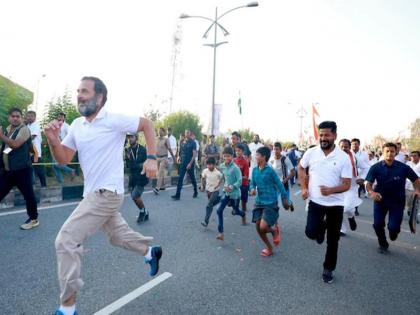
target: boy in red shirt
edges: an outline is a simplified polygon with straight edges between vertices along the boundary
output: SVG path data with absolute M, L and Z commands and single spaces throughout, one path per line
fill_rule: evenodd
M 234 158 L 234 163 L 240 168 L 242 176 L 242 184 L 240 188 L 241 192 L 241 201 L 242 209 L 246 214 L 247 209 L 248 196 L 249 190 L 249 162 L 247 158 L 245 158 L 244 154 L 245 148 L 242 144 L 238 144 L 236 148 L 235 147 L 236 158 Z M 246 215 L 242 218 L 242 223 L 246 225 Z

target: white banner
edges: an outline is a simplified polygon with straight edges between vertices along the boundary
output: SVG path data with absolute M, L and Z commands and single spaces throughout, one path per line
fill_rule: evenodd
M 220 134 L 220 127 L 222 112 L 222 105 L 220 104 L 214 104 L 214 127 L 213 134 L 216 136 Z

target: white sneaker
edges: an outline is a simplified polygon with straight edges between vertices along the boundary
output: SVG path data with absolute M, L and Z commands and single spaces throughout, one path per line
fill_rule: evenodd
M 29 218 L 25 221 L 25 223 L 20 226 L 20 229 L 24 230 L 28 230 L 36 227 L 40 224 L 38 219 L 33 220 Z

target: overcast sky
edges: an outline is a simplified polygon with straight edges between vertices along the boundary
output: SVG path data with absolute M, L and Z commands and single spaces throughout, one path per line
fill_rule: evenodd
M 310 130 L 311 103 L 319 103 L 320 120 L 335 120 L 338 124 L 339 137 L 358 137 L 367 141 L 378 133 L 393 139 L 420 115 L 420 2 L 416 0 L 262 0 L 259 7 L 240 9 L 225 16 L 220 22 L 231 34 L 224 39 L 219 31 L 220 39 L 230 42 L 217 48 L 217 73 L 216 102 L 223 105 L 221 130 L 249 127 L 265 138 L 297 141 L 301 122 L 296 113 L 302 105 L 308 113 L 302 125 Z M 177 19 L 181 13 L 214 17 L 215 6 L 219 6 L 219 13 L 248 2 L 236 0 L 223 1 L 173 0 L 135 1 L 74 0 L 70 1 L 48 0 L 2 0 L 0 6 L 0 73 L 34 91 L 39 80 L 39 107 L 53 97 L 62 95 L 65 88 L 75 92 L 82 76 L 93 75 L 102 78 L 109 90 L 109 110 L 142 115 L 150 104 L 168 114 L 172 75 L 173 37 L 179 23 L 182 29 L 173 97 L 173 110 L 185 109 L 199 114 L 205 127 L 209 123 L 211 103 L 213 58 L 212 49 L 202 45 L 213 41 L 212 32 L 207 40 L 201 38 L 210 23 L 201 19 Z M 239 90 L 242 96 L 243 117 L 239 115 L 237 104 Z

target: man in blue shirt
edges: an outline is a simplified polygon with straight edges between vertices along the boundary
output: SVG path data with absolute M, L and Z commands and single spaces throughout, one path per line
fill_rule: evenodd
M 197 189 L 197 184 L 194 171 L 195 163 L 195 159 L 197 155 L 197 148 L 195 140 L 192 139 L 192 132 L 188 128 L 185 132 L 185 144 L 181 146 L 180 157 L 179 178 L 178 180 L 176 194 L 170 197 L 175 200 L 179 200 L 184 178 L 187 172 L 189 176 L 194 189 L 193 198 L 197 198 L 198 194 Z
M 277 204 L 278 196 L 279 191 L 283 202 L 284 209 L 289 209 L 287 193 L 282 182 L 272 167 L 267 164 L 270 157 L 270 149 L 264 146 L 256 150 L 256 156 L 257 166 L 253 169 L 250 187 L 250 194 L 254 197 L 256 194 L 255 204 L 253 212 L 253 217 L 252 221 L 256 224 L 256 230 L 266 247 L 261 251 L 261 255 L 265 257 L 271 256 L 273 248 L 267 236 L 268 232 L 273 235 L 273 242 L 275 246 L 279 246 L 281 238 L 280 235 L 280 228 L 277 222 L 279 215 L 279 208 Z
M 371 167 L 366 178 L 366 189 L 369 195 L 374 201 L 374 222 L 373 227 L 378 238 L 379 248 L 379 253 L 386 253 L 388 249 L 389 245 L 386 238 L 385 229 L 385 217 L 389 212 L 388 221 L 388 227 L 390 240 L 395 241 L 400 231 L 405 205 L 405 187 L 406 179 L 412 181 L 416 190 L 416 194 L 420 197 L 420 179 L 410 167 L 396 160 L 397 146 L 393 143 L 385 143 L 382 150 L 384 159 Z M 373 184 L 376 180 L 376 185 L 373 189 Z

